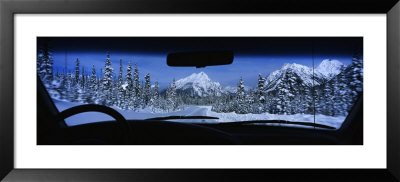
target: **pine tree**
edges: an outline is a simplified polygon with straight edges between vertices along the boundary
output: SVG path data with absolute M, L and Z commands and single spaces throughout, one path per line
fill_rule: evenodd
M 90 77 L 90 82 L 89 97 L 88 95 L 89 99 L 89 103 L 96 103 L 97 95 L 97 82 L 95 66 L 93 64 L 92 69 L 92 73 Z
M 37 66 L 37 70 L 41 79 L 44 83 L 46 86 L 46 84 L 49 85 L 53 79 L 53 60 L 52 53 L 53 51 L 49 44 L 49 39 L 45 38 L 44 38 L 41 47 L 40 45 L 38 49 Z
M 305 86 L 302 100 L 301 105 L 302 103 L 302 109 L 301 113 L 304 114 L 313 114 L 313 101 L 313 94 L 312 92 L 313 90 L 314 89 L 307 86 Z
M 171 84 L 169 84 L 166 90 L 165 95 L 165 101 L 166 101 L 164 106 L 164 110 L 167 110 L 168 113 L 171 109 L 170 94 L 171 96 L 170 92 L 171 94 Z
M 158 100 L 160 98 L 159 91 L 159 86 L 158 81 L 155 81 L 154 90 L 154 94 L 153 95 L 156 100 Z
M 171 91 L 170 95 L 171 93 L 170 97 L 172 101 L 173 109 L 174 110 L 176 110 L 178 108 L 177 97 L 176 89 L 175 78 L 173 78 L 173 81 L 171 87 Z
M 133 76 L 133 93 L 135 94 L 133 94 L 135 98 L 134 99 L 135 102 L 134 105 L 135 108 L 138 108 L 142 99 L 141 100 L 140 84 L 139 77 L 139 73 L 138 68 L 136 62 L 135 64 Z
M 134 102 L 135 103 L 132 99 L 134 99 L 133 96 L 133 88 L 132 71 L 132 65 L 130 61 L 128 64 L 127 71 L 125 77 L 125 82 L 123 86 L 124 92 L 125 103 L 125 107 L 123 108 L 127 109 L 130 108 L 131 110 L 134 106 Z
M 276 97 L 274 97 L 274 104 L 273 112 L 271 113 L 276 113 L 280 114 L 285 113 L 287 105 L 286 107 L 285 103 L 286 105 L 285 99 L 286 101 L 286 92 L 288 92 L 288 91 L 285 84 L 282 81 L 277 87 L 278 90 L 277 93 Z
M 112 99 L 113 73 L 113 69 L 111 66 L 111 62 L 109 53 L 107 53 L 107 56 L 105 64 L 103 82 L 103 97 L 102 102 L 103 104 L 108 106 L 112 105 Z
M 167 89 L 166 94 L 166 104 L 167 110 L 168 112 L 176 110 L 178 107 L 177 99 L 176 96 L 177 96 L 176 91 L 175 78 L 173 78 L 173 82 L 169 86 Z
M 333 103 L 335 102 L 333 97 L 334 95 L 333 84 L 332 82 L 328 82 L 325 84 L 324 91 L 324 95 L 323 95 L 321 100 L 325 103 L 324 104 L 322 108 L 323 110 L 323 114 L 331 116 L 333 116 L 335 115 L 334 111 L 334 107 Z
M 262 113 L 266 111 L 265 102 L 266 104 L 265 93 L 264 86 L 265 80 L 260 73 L 259 75 L 257 89 L 257 100 L 258 104 L 257 105 L 259 114 L 260 113 Z
M 233 107 L 235 108 L 236 113 L 242 114 L 246 113 L 245 104 L 245 91 L 243 83 L 243 80 L 241 76 L 237 87 L 236 96 L 236 101 Z
M 345 110 L 343 107 L 343 105 L 347 103 L 344 103 L 343 104 L 343 99 L 341 94 L 341 90 L 339 90 L 341 86 L 340 79 L 339 75 L 336 76 L 336 77 L 332 79 L 333 83 L 332 85 L 333 89 L 333 95 L 332 99 L 333 103 L 333 107 L 334 115 L 343 115 L 345 111 Z
M 74 92 L 75 94 L 73 87 L 73 80 L 71 72 L 68 72 L 68 74 L 66 78 L 65 86 L 66 90 L 66 97 L 65 97 L 67 101 L 73 102 L 74 100 Z
M 81 81 L 81 86 L 85 91 L 86 80 L 86 76 L 84 68 L 84 66 L 82 66 L 82 70 L 81 74 L 82 72 Z
M 363 63 L 359 54 L 359 53 L 358 49 L 356 49 L 353 56 L 351 65 L 350 66 L 349 74 L 350 78 L 349 80 L 350 82 L 350 89 L 353 91 L 352 96 L 352 97 L 355 101 L 360 93 L 362 93 L 363 87 Z
M 122 77 L 123 73 L 123 68 L 122 59 L 120 59 L 120 66 L 118 78 L 118 84 L 119 86 L 122 85 L 123 79 Z
M 74 102 L 82 102 L 82 97 L 81 99 L 82 92 L 80 82 L 80 73 L 79 60 L 77 57 L 76 62 L 75 69 L 75 73 L 73 85 L 75 93 L 74 94 Z
M 61 100 L 66 100 L 66 75 L 67 74 L 64 73 L 56 75 L 54 79 L 59 83 L 59 85 L 56 89 L 60 95 L 58 99 Z
M 125 104 L 125 97 L 124 99 L 125 94 L 123 83 L 123 70 L 122 59 L 120 59 L 120 67 L 119 71 L 117 87 L 118 89 L 117 97 L 117 101 L 118 107 L 122 108 L 126 107 L 124 106 Z
M 150 73 L 146 74 L 144 78 L 145 78 L 145 82 L 143 90 L 143 97 L 142 95 L 144 103 L 143 104 L 144 106 L 148 106 L 150 104 L 151 94 L 151 87 L 150 78 L 150 74 L 148 74 Z
M 293 105 L 292 101 L 293 101 L 298 91 L 296 87 L 296 78 L 291 69 L 287 69 L 285 74 L 281 81 L 281 82 L 278 86 L 278 90 L 276 100 L 276 111 L 281 114 L 293 114 L 295 109 L 296 105 Z
M 258 101 L 261 103 L 265 103 L 264 90 L 264 85 L 265 81 L 261 74 L 259 74 L 258 84 L 257 87 L 257 91 Z
M 84 103 L 92 103 L 91 96 L 92 95 L 91 92 L 90 88 L 89 77 L 85 72 L 84 68 L 82 66 L 82 82 L 81 80 L 83 93 L 82 95 L 82 99 Z
M 152 95 L 151 104 L 153 108 L 153 112 L 154 110 L 154 108 L 160 108 L 160 101 L 159 86 L 158 81 L 155 81 L 153 94 Z
M 118 91 L 119 93 L 118 81 L 117 77 L 115 73 L 113 73 L 112 85 L 111 90 L 111 94 L 110 105 L 113 106 L 118 106 L 116 107 L 120 106 L 118 104 Z
M 345 70 L 341 70 L 343 71 L 337 76 L 337 82 L 335 90 L 335 94 L 339 101 L 336 107 L 336 109 L 340 111 L 339 113 L 342 115 L 348 115 L 346 114 L 350 111 L 352 104 L 352 92 L 349 86 L 349 82 L 345 74 Z
M 297 75 L 293 73 L 292 79 L 293 83 L 292 88 L 292 92 L 294 96 L 291 101 L 290 103 L 291 109 L 291 114 L 304 113 L 304 110 L 307 110 L 302 106 L 304 106 L 303 103 L 307 96 L 308 95 L 312 93 L 306 92 L 305 92 L 307 85 L 305 84 L 303 84 L 303 82 Z
M 75 80 L 74 84 L 77 85 L 79 84 L 80 68 L 80 64 L 79 66 L 80 63 L 78 58 L 76 59 L 75 72 Z

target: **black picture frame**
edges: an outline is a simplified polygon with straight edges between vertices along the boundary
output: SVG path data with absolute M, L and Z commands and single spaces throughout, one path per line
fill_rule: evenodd
M 180 0 L 149 0 L 145 1 L 137 0 L 100 0 L 96 1 L 88 0 L 0 0 L 0 88 L 0 180 L 13 181 L 58 181 L 62 180 L 75 181 L 163 181 L 167 180 L 174 181 L 180 180 L 201 181 L 215 181 L 226 177 L 243 180 L 304 181 L 400 181 L 400 152 L 399 148 L 400 136 L 400 112 L 398 111 L 400 102 L 399 92 L 400 64 L 400 40 L 399 31 L 400 3 L 396 0 L 388 0 L 384 1 L 372 0 L 305 0 L 301 1 L 287 0 L 267 0 L 263 1 L 249 0 L 194 0 L 190 1 Z M 381 13 L 387 15 L 387 169 L 382 169 L 112 169 L 103 169 L 99 170 L 91 169 L 14 169 L 14 162 L 14 31 L 14 15 L 19 13 L 145 13 L 238 13 L 242 14 L 255 13 L 355 13 Z

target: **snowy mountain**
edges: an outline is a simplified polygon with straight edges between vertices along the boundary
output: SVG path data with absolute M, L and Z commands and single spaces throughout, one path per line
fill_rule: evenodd
M 175 84 L 176 86 L 177 92 L 182 92 L 187 94 L 191 96 L 198 96 L 202 97 L 205 96 L 214 95 L 214 94 L 218 96 L 225 92 L 221 86 L 219 82 L 214 82 L 210 79 L 206 73 L 202 72 L 198 73 L 194 73 L 187 77 L 177 80 Z
M 337 60 L 325 59 L 316 67 L 315 71 L 318 72 L 323 75 L 327 78 L 329 79 L 337 75 L 341 72 L 344 67 L 344 64 L 341 62 Z
M 314 70 L 310 67 L 304 65 L 293 63 L 292 64 L 286 63 L 279 69 L 270 73 L 265 80 L 265 87 L 267 91 L 271 91 L 275 90 L 278 85 L 280 84 L 286 73 L 289 69 L 297 79 L 296 81 L 300 83 L 305 86 L 320 85 L 320 84 L 329 80 L 335 76 L 340 73 L 340 71 L 344 68 L 344 64 L 339 61 L 335 60 L 326 59 L 321 62 Z M 313 81 L 313 75 L 314 74 L 315 78 Z

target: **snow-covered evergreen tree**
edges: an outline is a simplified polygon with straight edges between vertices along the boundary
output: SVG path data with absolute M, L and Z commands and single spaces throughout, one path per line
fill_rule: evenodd
M 155 81 L 154 88 L 151 100 L 151 104 L 153 109 L 153 112 L 155 108 L 160 109 L 161 109 L 161 104 L 160 100 L 159 87 L 158 81 Z
M 305 86 L 304 91 L 302 95 L 302 102 L 301 100 L 302 110 L 301 109 L 300 113 L 305 114 L 313 114 L 314 107 L 313 94 L 313 89 L 315 88 L 311 88 L 307 86 Z
M 334 115 L 343 115 L 346 113 L 346 109 L 345 107 L 346 103 L 342 102 L 346 99 L 343 98 L 347 96 L 343 95 L 342 94 L 344 90 L 340 90 L 342 85 L 341 85 L 340 81 L 340 77 L 339 75 L 332 79 L 333 95 L 332 102 L 333 100 L 333 105 Z M 343 89 L 345 89 L 344 87 Z
M 112 95 L 113 77 L 113 69 L 111 66 L 110 54 L 108 52 L 107 54 L 104 71 L 104 76 L 102 82 L 103 89 L 103 93 L 102 104 L 109 106 L 112 105 Z
M 132 65 L 130 61 L 128 64 L 128 65 L 125 77 L 125 82 L 123 85 L 124 95 L 125 101 L 125 105 L 124 109 L 131 109 L 134 107 L 134 103 L 136 102 L 133 101 L 134 97 L 133 88 L 132 71 Z
M 81 79 L 82 77 L 81 85 L 83 92 L 82 96 L 81 96 L 84 103 L 92 103 L 91 96 L 90 84 L 88 80 L 89 80 L 90 77 L 85 73 L 84 67 L 82 67 L 82 74 Z
M 111 94 L 110 105 L 117 106 L 117 107 L 119 106 L 118 103 L 118 91 L 119 93 L 118 80 L 116 75 L 114 72 L 112 81 Z
M 173 80 L 172 84 L 170 84 L 166 91 L 166 108 L 168 112 L 173 111 L 178 109 L 179 105 L 177 98 L 176 88 L 175 79 L 174 77 Z
M 66 97 L 65 97 L 67 101 L 73 101 L 74 99 L 74 94 L 75 92 L 73 82 L 74 82 L 73 79 L 71 72 L 68 72 L 68 74 L 66 78 L 65 86 L 66 90 Z
M 293 114 L 294 109 L 297 105 L 293 105 L 292 101 L 293 101 L 298 91 L 295 85 L 296 85 L 296 78 L 291 69 L 287 69 L 287 70 L 284 77 L 282 78 L 281 82 L 278 86 L 278 88 L 276 100 L 276 111 L 281 114 Z
M 79 84 L 80 72 L 80 63 L 78 58 L 77 57 L 75 64 L 76 62 L 75 67 L 75 74 L 74 78 L 75 76 L 75 80 L 74 84 L 77 85 Z
M 176 86 L 175 82 L 175 78 L 173 78 L 173 81 L 171 86 L 170 95 L 170 99 L 172 103 L 170 104 L 173 106 L 173 110 L 176 110 L 178 108 L 177 97 Z
M 247 113 L 245 105 L 246 104 L 245 99 L 245 91 L 243 83 L 244 83 L 242 77 L 240 77 L 239 84 L 238 82 L 236 93 L 236 101 L 233 106 L 235 108 L 235 112 L 240 114 Z
M 43 39 L 43 43 L 38 48 L 37 66 L 37 70 L 40 77 L 44 84 L 49 86 L 49 85 L 53 79 L 53 60 L 52 53 L 53 51 L 49 44 L 49 39 Z
M 82 66 L 82 73 L 81 71 L 82 74 L 81 79 L 80 83 L 81 81 L 81 86 L 84 90 L 85 89 L 86 83 L 86 76 L 84 68 L 84 66 Z
M 152 96 L 151 91 L 150 74 L 148 74 L 150 73 L 146 74 L 144 78 L 145 80 L 144 86 L 142 94 L 143 101 L 144 103 L 143 102 L 144 107 L 149 105 L 150 104 L 151 94 Z
M 87 101 L 89 102 L 87 103 L 98 103 L 96 102 L 97 98 L 97 82 L 95 66 L 93 65 L 92 67 L 92 71 L 89 82 L 88 97 Z
M 347 115 L 347 114 L 350 110 L 352 105 L 353 105 L 352 91 L 349 86 L 349 81 L 346 76 L 345 74 L 345 70 L 343 70 L 337 77 L 335 87 L 336 85 L 335 92 L 335 97 L 339 98 L 337 100 L 336 110 L 339 110 L 339 114 L 342 115 Z
M 261 76 L 263 75 L 259 74 L 258 84 L 257 87 L 257 91 L 258 101 L 261 103 L 265 103 L 265 98 L 264 93 L 265 95 L 264 91 L 265 93 L 264 87 L 265 79 Z
M 322 105 L 321 103 L 322 109 L 322 113 L 325 115 L 331 116 L 335 115 L 334 106 L 335 99 L 334 96 L 333 83 L 331 82 L 327 82 L 325 85 L 324 89 L 323 91 L 324 95 L 322 95 L 322 100 L 324 104 Z
M 75 72 L 73 84 L 74 92 L 74 97 L 73 101 L 76 102 L 80 102 L 84 101 L 82 99 L 83 90 L 81 89 L 80 80 L 80 69 L 79 60 L 77 57 L 75 64 Z
M 120 65 L 118 79 L 118 84 L 120 87 L 123 83 L 123 68 L 122 59 L 120 59 Z
M 266 111 L 266 105 L 265 90 L 264 86 L 265 80 L 260 73 L 259 75 L 257 87 L 257 105 L 258 111 L 256 112 L 262 113 Z
M 157 100 L 160 98 L 159 90 L 159 86 L 158 81 L 155 81 L 154 90 L 153 94 L 153 98 Z
M 141 93 L 139 77 L 139 72 L 136 62 L 135 64 L 133 76 L 133 94 L 135 98 L 134 99 L 134 107 L 137 108 L 140 106 L 140 103 L 142 99 L 141 97 Z
M 120 65 L 118 79 L 117 86 L 118 90 L 117 95 L 117 103 L 118 107 L 123 108 L 125 107 L 125 100 L 124 95 L 125 97 L 125 91 L 123 83 L 123 68 L 122 59 L 120 59 Z
M 355 50 L 355 52 L 353 56 L 351 65 L 350 66 L 349 75 L 350 77 L 349 82 L 350 80 L 349 86 L 352 91 L 353 91 L 352 96 L 354 100 L 356 100 L 359 94 L 362 92 L 363 88 L 363 63 L 359 54 L 358 50 Z

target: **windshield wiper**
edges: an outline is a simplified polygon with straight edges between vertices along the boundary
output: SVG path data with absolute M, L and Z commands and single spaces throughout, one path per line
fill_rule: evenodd
M 299 125 L 316 127 L 328 129 L 335 129 L 337 128 L 321 124 L 304 122 L 287 121 L 283 120 L 252 120 L 250 121 L 242 121 L 228 122 L 220 123 L 218 124 L 227 125 L 234 125 L 251 124 L 257 124 L 270 123 L 287 124 Z
M 144 119 L 147 120 L 163 120 L 178 119 L 219 119 L 218 117 L 202 116 L 168 116 L 164 117 L 157 117 Z

